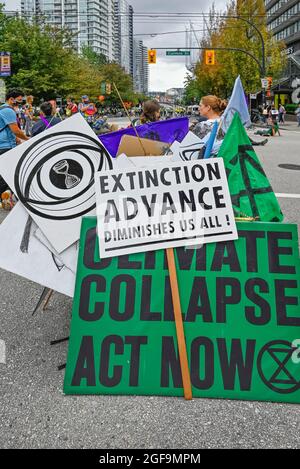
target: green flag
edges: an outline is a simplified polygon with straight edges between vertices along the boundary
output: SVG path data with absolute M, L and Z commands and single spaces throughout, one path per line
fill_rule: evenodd
M 238 114 L 236 113 L 217 156 L 224 158 L 225 165 L 234 212 L 236 217 L 248 217 L 257 219 L 258 221 L 271 222 L 282 222 L 283 216 L 279 204 L 268 179 L 252 146 Z

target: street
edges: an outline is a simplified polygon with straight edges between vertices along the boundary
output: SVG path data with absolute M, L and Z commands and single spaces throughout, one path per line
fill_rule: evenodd
M 1 379 L 0 383 L 1 395 L 0 411 L 1 419 L 0 439 L 2 448 L 159 448 L 167 449 L 204 448 L 300 448 L 300 410 L 299 405 L 223 400 L 197 399 L 187 402 L 182 398 L 110 396 L 63 396 L 64 371 L 58 371 L 58 366 L 66 362 L 67 342 L 51 346 L 50 341 L 68 336 L 71 314 L 72 300 L 55 292 L 46 311 L 32 316 L 32 311 L 42 291 L 41 286 L 0 269 L 1 294 L 0 307 L 1 320 L 0 339 L 6 342 L 6 364 L 0 364 Z M 281 194 L 295 194 L 295 198 L 283 197 L 279 199 L 286 222 L 300 224 L 299 156 L 300 132 L 283 130 L 281 137 L 270 138 L 265 147 L 255 147 L 275 192 Z M 294 170 L 280 168 L 279 164 L 297 164 Z M 8 212 L 1 210 L 0 215 L 2 221 Z M 254 136 L 252 131 L 251 136 L 258 140 L 262 137 Z

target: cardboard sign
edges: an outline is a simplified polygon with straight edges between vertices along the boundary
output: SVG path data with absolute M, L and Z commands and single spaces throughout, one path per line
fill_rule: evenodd
M 57 252 L 60 253 L 70 246 L 79 239 L 80 234 L 81 216 L 93 213 L 96 205 L 94 182 L 94 172 L 113 168 L 112 160 L 109 154 L 80 114 L 76 115 L 45 131 L 1 156 L 0 161 L 0 173 Z
M 137 137 L 128 135 L 124 135 L 121 140 L 118 150 L 117 157 L 123 153 L 130 157 L 141 156 L 141 155 L 150 156 L 160 156 L 165 154 L 168 150 L 170 146 L 168 143 L 151 140 L 142 138 L 138 139 Z
M 238 223 L 239 240 L 204 245 L 199 249 L 179 249 L 175 251 L 178 280 L 194 397 L 207 397 L 288 402 L 300 402 L 300 327 L 299 286 L 300 272 L 297 229 L 296 225 L 272 223 Z M 182 396 L 183 394 L 168 270 L 164 250 L 100 260 L 96 230 L 96 217 L 83 218 L 77 274 L 64 392 L 68 394 L 117 394 Z
M 98 137 L 113 158 L 117 155 L 120 142 L 123 136 L 126 135 L 136 136 L 136 131 L 140 137 L 152 140 L 171 144 L 175 141 L 181 142 L 188 132 L 189 126 L 189 119 L 186 117 L 181 117 L 179 118 L 171 119 L 148 123 L 136 127 L 136 130 L 131 127 L 108 133 Z
M 236 239 L 237 235 L 223 160 L 219 158 L 194 162 L 180 162 L 148 168 L 130 168 L 127 172 L 114 170 L 95 174 L 95 183 L 97 198 L 98 234 L 100 241 L 100 252 L 101 258 L 172 247 L 186 246 L 223 240 Z

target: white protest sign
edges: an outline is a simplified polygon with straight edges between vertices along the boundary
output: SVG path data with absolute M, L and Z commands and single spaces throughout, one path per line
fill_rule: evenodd
M 1 156 L 0 161 L 0 173 L 15 194 L 56 251 L 60 253 L 77 241 L 80 236 L 81 219 L 83 215 L 94 214 L 96 205 L 94 182 L 94 172 L 113 168 L 112 159 L 102 144 L 80 114 L 76 115 L 43 132 Z
M 171 145 L 170 150 L 173 154 L 172 161 L 188 161 L 201 159 L 201 152 L 205 145 L 205 141 L 203 141 L 192 132 L 190 131 L 186 136 L 181 143 L 176 141 Z
M 42 243 L 38 240 L 35 234 L 37 226 L 30 218 L 27 212 L 19 202 L 0 225 L 0 268 L 2 268 L 61 293 L 73 297 L 75 282 L 75 273 L 66 267 L 62 259 L 56 255 Z
M 125 171 L 112 170 L 95 174 L 95 179 L 100 257 L 104 258 L 173 247 L 188 246 L 195 244 L 238 239 L 223 159 L 216 158 L 189 162 L 176 162 L 171 164 L 145 168 L 129 168 Z

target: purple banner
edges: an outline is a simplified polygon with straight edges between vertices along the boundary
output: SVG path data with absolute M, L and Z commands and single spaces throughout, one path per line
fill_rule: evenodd
M 187 117 L 173 119 L 149 123 L 136 127 L 139 137 L 163 142 L 171 144 L 176 140 L 181 142 L 189 131 L 189 121 Z M 111 156 L 115 157 L 117 153 L 121 138 L 125 135 L 137 136 L 134 130 L 132 127 L 124 129 L 99 136 L 100 140 L 111 155 Z

